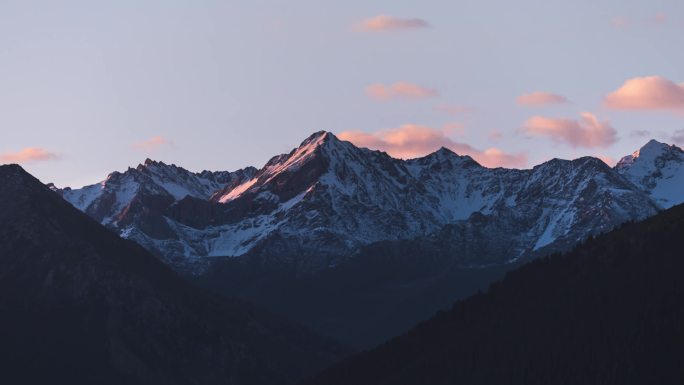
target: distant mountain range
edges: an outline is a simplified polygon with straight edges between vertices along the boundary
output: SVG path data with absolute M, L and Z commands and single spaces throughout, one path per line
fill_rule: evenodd
M 447 311 L 443 311 L 404 334 L 370 351 L 353 356 L 300 385 L 398 385 L 497 384 L 501 385 L 592 384 L 610 385 L 651 384 L 670 385 L 681 384 L 684 379 L 684 245 L 684 205 L 678 205 L 643 222 L 628 224 L 613 232 L 588 240 L 569 253 L 535 260 L 490 287 L 488 291 L 459 302 Z
M 326 132 L 316 132 L 288 154 L 275 156 L 259 170 L 251 167 L 233 172 L 209 172 L 193 173 L 179 167 L 149 160 L 122 173 L 112 172 L 103 182 L 78 189 L 55 189 L 76 207 L 128 239 L 134 240 L 180 271 L 193 274 L 205 273 L 215 257 L 239 257 L 255 259 L 266 265 L 295 269 L 301 274 L 314 273 L 342 263 L 378 243 L 412 240 L 452 255 L 459 267 L 479 267 L 511 263 L 519 259 L 569 248 L 589 235 L 607 231 L 624 222 L 643 219 L 684 200 L 684 153 L 680 148 L 652 141 L 611 168 L 597 158 L 585 157 L 570 161 L 554 159 L 528 170 L 484 168 L 468 156 L 460 156 L 444 148 L 422 158 L 407 160 L 395 159 L 382 152 L 359 148 Z
M 401 160 L 339 140 L 331 133 L 317 132 L 288 154 L 273 157 L 262 169 L 247 168 L 233 172 L 191 172 L 179 167 L 149 160 L 122 173 L 111 173 L 104 182 L 77 190 L 52 188 L 81 210 L 125 238 L 137 242 L 197 284 L 232 297 L 238 297 L 357 348 L 369 348 L 409 329 L 416 323 L 487 286 L 511 270 L 535 258 L 571 248 L 590 235 L 606 232 L 625 222 L 644 219 L 684 200 L 684 154 L 680 148 L 652 141 L 611 168 L 597 158 L 585 157 L 570 161 L 554 159 L 527 170 L 482 167 L 470 157 L 458 155 L 445 148 L 419 159 Z
M 612 168 L 596 158 L 586 157 L 570 161 L 554 159 L 528 170 L 483 168 L 471 158 L 443 149 L 419 159 L 401 160 L 342 141 L 328 132 L 318 132 L 288 154 L 273 157 L 262 169 L 247 168 L 233 172 L 196 172 L 150 160 L 123 173 L 113 172 L 101 183 L 79 189 L 45 186 L 16 166 L 0 166 L 0 312 L 0 359 L 9 369 L 6 379 L 23 375 L 28 382 L 46 382 L 55 378 L 92 383 L 221 383 L 244 384 L 291 383 L 343 357 L 347 350 L 310 332 L 243 303 L 210 294 L 206 289 L 241 299 L 356 348 L 372 348 L 498 280 L 508 272 L 544 256 L 587 243 L 569 254 L 535 262 L 497 284 L 484 299 L 480 294 L 420 325 L 417 330 L 320 374 L 311 384 L 364 383 L 408 384 L 424 375 L 433 383 L 507 383 L 604 383 L 623 383 L 630 372 L 641 384 L 647 370 L 659 366 L 654 357 L 670 359 L 681 338 L 675 303 L 682 294 L 677 280 L 681 214 L 684 197 L 684 152 L 676 146 L 651 141 Z M 472 351 L 502 368 L 492 375 L 480 358 L 468 361 Z M 567 351 L 559 352 L 543 341 L 553 341 L 556 332 Z M 673 374 L 665 371 L 654 378 L 665 385 Z M 587 369 L 578 376 L 568 375 L 571 365 Z M 618 361 L 592 361 L 593 352 Z M 595 241 L 593 235 L 624 227 Z M 641 325 L 627 309 L 638 309 Z M 618 341 L 634 341 L 633 346 L 615 345 Z M 502 340 L 508 350 L 495 354 Z M 438 357 L 460 357 L 458 364 Z M 515 335 L 530 341 L 517 346 Z M 179 278 L 165 263 L 187 278 Z M 673 361 L 660 362 L 670 370 Z M 501 361 L 515 356 L 510 365 Z
M 263 385 L 292 383 L 332 363 L 346 353 L 346 349 L 321 338 L 304 328 L 260 311 L 241 301 L 222 298 L 190 284 L 137 244 L 121 238 L 74 208 L 17 165 L 0 166 L 0 315 L 0 379 L 7 384 L 206 384 Z

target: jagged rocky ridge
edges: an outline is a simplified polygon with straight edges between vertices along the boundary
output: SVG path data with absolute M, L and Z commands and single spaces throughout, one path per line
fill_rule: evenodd
M 274 157 L 260 170 L 249 168 L 232 173 L 191 173 L 181 168 L 151 161 L 122 173 L 112 173 L 103 183 L 76 190 L 63 190 L 63 196 L 77 207 L 129 239 L 135 240 L 175 267 L 190 272 L 203 271 L 211 257 L 250 257 L 269 265 L 295 267 L 298 271 L 309 272 L 336 265 L 378 242 L 413 240 L 453 256 L 459 266 L 481 266 L 511 262 L 523 257 L 567 248 L 591 234 L 604 232 L 625 221 L 642 219 L 683 200 L 678 193 L 659 186 L 682 186 L 681 150 L 673 146 L 658 147 L 651 142 L 629 160 L 625 157 L 614 170 L 596 158 L 586 157 L 570 161 L 555 159 L 528 170 L 484 168 L 468 156 L 460 156 L 444 148 L 423 158 L 408 160 L 395 159 L 382 152 L 357 147 L 326 132 L 317 132 L 290 153 Z

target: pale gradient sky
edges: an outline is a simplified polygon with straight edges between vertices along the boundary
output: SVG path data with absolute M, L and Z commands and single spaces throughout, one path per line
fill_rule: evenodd
M 16 159 L 43 181 L 76 187 L 102 180 L 108 172 L 136 165 L 148 157 L 194 170 L 231 170 L 250 165 L 261 167 L 271 156 L 288 151 L 315 130 L 365 132 L 384 139 L 404 127 L 428 127 L 479 152 L 494 147 L 508 154 L 525 154 L 528 167 L 553 157 L 572 158 L 588 154 L 616 159 L 633 151 L 652 138 L 671 143 L 678 132 L 684 138 L 684 110 L 677 85 L 684 82 L 684 1 L 647 0 L 386 1 L 166 0 L 66 1 L 0 0 L 0 160 Z M 602 103 L 605 96 L 619 89 L 628 79 L 657 75 L 673 83 L 666 110 L 618 109 L 632 104 Z M 600 132 L 616 131 L 616 137 L 586 138 L 562 130 L 577 130 L 582 116 L 593 118 Z M 463 107 L 467 112 L 448 115 L 440 105 Z M 555 122 L 543 135 L 536 124 Z M 561 96 L 542 95 L 520 98 L 537 91 Z M 381 14 L 397 18 L 373 19 Z

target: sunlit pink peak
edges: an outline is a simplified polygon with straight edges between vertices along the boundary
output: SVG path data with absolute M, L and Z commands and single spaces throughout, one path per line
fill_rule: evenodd
M 289 154 L 290 157 L 295 156 L 292 154 L 303 155 L 312 152 L 320 148 L 325 151 L 328 151 L 335 148 L 339 149 L 343 147 L 346 147 L 351 144 L 340 139 L 332 133 L 327 131 L 318 131 L 308 137 L 296 148 Z
M 300 145 L 300 147 L 303 146 L 313 143 L 319 143 L 319 144 L 326 140 L 327 137 L 332 134 L 326 131 L 322 130 L 316 132 L 312 134 L 303 141 Z
M 316 163 L 320 163 L 321 154 L 329 155 L 337 150 L 344 151 L 343 147 L 350 146 L 350 143 L 343 143 L 331 133 L 324 131 L 318 131 L 306 138 L 297 148 L 293 149 L 290 153 L 278 155 L 270 159 L 258 173 L 254 177 L 229 191 L 218 198 L 219 202 L 224 203 L 236 199 L 246 193 L 253 192 L 274 181 L 276 181 L 284 175 L 292 174 L 296 173 L 304 167 L 311 167 L 316 168 Z
M 332 147 L 338 147 L 342 142 L 331 133 L 326 131 L 318 131 L 306 138 L 298 147 L 294 149 L 288 154 L 283 154 L 272 158 L 264 167 L 256 178 L 261 178 L 265 176 L 272 176 L 286 170 L 292 171 L 296 170 L 309 160 L 313 158 L 318 154 L 329 151 Z

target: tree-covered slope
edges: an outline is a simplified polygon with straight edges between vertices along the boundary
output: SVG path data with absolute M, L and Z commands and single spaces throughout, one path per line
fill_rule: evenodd
M 684 206 L 677 206 L 643 222 L 626 225 L 617 230 L 586 242 L 569 253 L 537 260 L 507 275 L 504 280 L 491 286 L 488 292 L 457 303 L 448 311 L 442 312 L 408 332 L 371 351 L 354 356 L 303 383 L 307 385 L 366 384 L 381 385 L 452 384 L 681 384 L 684 380 L 684 212 Z

